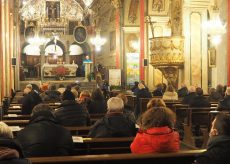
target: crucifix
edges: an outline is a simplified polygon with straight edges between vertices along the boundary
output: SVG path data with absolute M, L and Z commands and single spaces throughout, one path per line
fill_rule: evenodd
M 151 16 L 146 16 L 146 22 L 149 23 L 150 23 L 151 30 L 152 34 L 153 39 L 154 37 L 154 28 L 153 24 L 156 23 L 158 22 L 156 22 L 151 20 Z

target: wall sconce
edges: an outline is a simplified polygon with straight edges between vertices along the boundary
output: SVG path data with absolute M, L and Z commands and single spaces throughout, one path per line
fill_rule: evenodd
M 96 30 L 96 37 L 95 38 L 91 38 L 90 40 L 93 45 L 95 46 L 96 50 L 96 51 L 100 51 L 101 50 L 101 46 L 103 46 L 105 44 L 106 40 L 105 38 L 101 38 L 100 34 L 100 30 Z

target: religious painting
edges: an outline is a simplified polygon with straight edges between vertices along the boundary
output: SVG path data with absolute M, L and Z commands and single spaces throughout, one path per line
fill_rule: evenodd
M 116 44 L 116 33 L 117 32 L 114 31 L 110 32 L 110 51 L 111 51 L 115 50 Z
M 215 48 L 210 48 L 208 51 L 208 55 L 209 61 L 208 59 L 209 63 L 209 67 L 216 67 L 216 52 Z
M 60 1 L 46 1 L 46 16 L 50 19 L 55 19 L 60 18 Z
M 140 54 L 138 53 L 126 53 L 126 70 L 127 80 L 127 84 L 133 84 L 134 81 L 139 81 L 140 79 Z
M 148 5 L 148 9 L 149 15 L 165 16 L 168 15 L 169 9 L 169 0 L 149 0 L 148 3 L 149 3 Z
M 85 27 L 81 26 L 77 26 L 76 28 L 75 26 L 74 33 L 74 38 L 77 43 L 81 44 L 85 42 L 87 38 L 87 32 Z
M 25 28 L 24 32 L 24 36 L 26 40 L 30 38 L 33 38 L 35 35 L 35 26 L 29 26 Z

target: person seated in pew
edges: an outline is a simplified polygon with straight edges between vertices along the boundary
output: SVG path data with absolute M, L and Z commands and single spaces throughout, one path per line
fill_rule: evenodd
M 3 164 L 30 164 L 31 162 L 27 159 L 25 159 L 23 152 L 21 148 L 20 144 L 13 139 L 13 134 L 10 128 L 4 122 L 0 122 L 0 163 Z
M 220 111 L 225 110 L 229 110 L 230 112 L 230 87 L 227 87 L 226 92 L 225 90 L 225 95 L 222 101 L 221 99 L 218 104 L 218 109 L 216 109 Z
M 163 85 L 164 84 L 160 83 L 158 84 L 157 84 L 155 89 L 152 93 L 153 96 L 161 96 L 159 97 L 163 96 L 163 92 L 164 94 L 163 89 Z
M 206 97 L 203 96 L 203 89 L 199 87 L 197 87 L 196 90 L 196 96 L 190 101 L 189 106 L 192 107 L 210 107 L 211 105 L 209 101 Z
M 198 156 L 195 162 L 195 164 L 229 164 L 230 162 L 230 115 L 228 114 L 218 114 L 215 118 L 212 123 L 212 126 L 209 135 L 209 140 L 207 146 L 207 150 Z
M 42 103 L 42 100 L 37 91 L 34 91 L 31 84 L 28 84 L 24 90 L 24 97 L 22 99 L 22 109 L 21 107 L 22 113 L 23 115 L 30 114 L 31 114 L 32 110 L 34 106 L 40 103 Z
M 124 109 L 123 110 L 124 114 L 125 114 L 131 119 L 129 120 L 133 120 L 134 123 L 135 121 L 134 109 L 132 109 L 132 107 L 128 105 L 128 99 L 126 95 L 122 93 L 120 93 L 115 97 L 118 97 L 122 99 L 124 104 Z
M 102 113 L 106 113 L 106 105 L 105 98 L 101 89 L 99 88 L 97 88 L 93 90 L 91 97 L 87 103 L 87 108 L 90 114 Z
M 144 84 L 142 84 L 141 81 L 138 85 L 139 91 L 138 89 L 136 100 L 135 109 L 134 111 L 135 117 L 137 120 L 139 116 L 141 111 L 140 110 L 140 98 L 151 98 L 152 96 L 150 92 L 145 88 Z
M 144 112 L 139 124 L 140 128 L 130 147 L 132 153 L 136 153 L 140 154 L 147 153 L 158 153 L 175 152 L 179 151 L 180 143 L 179 135 L 178 132 L 174 131 L 174 123 L 176 119 L 176 117 L 174 113 L 169 108 L 165 107 L 154 107 Z
M 188 94 L 185 96 L 184 97 L 182 100 L 182 103 L 185 104 L 189 104 L 191 100 L 192 102 L 193 99 L 196 95 L 196 87 L 194 86 L 190 86 L 188 90 Z
M 186 85 L 187 84 L 182 83 L 181 86 L 181 88 L 177 90 L 178 97 L 181 98 L 185 97 L 188 93 L 188 89 Z
M 217 92 L 215 88 L 210 88 L 209 91 L 209 95 L 208 100 L 211 102 L 217 102 L 223 99 L 222 95 L 218 92 Z
M 69 130 L 58 124 L 58 123 L 52 112 L 52 110 L 48 105 L 44 104 L 38 104 L 33 108 L 31 118 L 28 125 L 23 129 L 18 132 L 16 138 L 20 143 L 21 144 L 26 157 L 30 157 L 51 156 L 60 156 L 71 155 L 73 150 L 73 142 L 71 134 Z
M 168 85 L 165 92 L 164 93 L 162 99 L 165 100 L 178 100 L 178 95 L 176 91 L 175 90 L 172 85 Z
M 71 88 L 67 88 L 63 93 L 62 98 L 62 102 L 60 106 L 60 108 L 57 108 L 54 113 L 55 116 L 59 123 L 64 126 L 89 126 L 90 124 L 90 117 L 88 112 L 87 109 L 83 108 L 80 104 L 75 101 L 75 97 L 73 93 L 71 92 Z
M 126 137 L 135 136 L 136 132 L 135 126 L 135 122 L 134 122 L 126 115 L 123 112 L 124 105 L 122 99 L 117 97 L 111 97 L 107 102 L 108 110 L 105 116 L 101 119 L 97 121 L 96 122 L 90 130 L 88 136 L 91 137 L 99 138 L 100 137 Z
M 56 90 L 56 86 L 54 85 L 52 85 L 50 86 L 48 91 L 45 91 L 45 95 L 43 101 L 61 101 L 61 93 L 60 92 Z

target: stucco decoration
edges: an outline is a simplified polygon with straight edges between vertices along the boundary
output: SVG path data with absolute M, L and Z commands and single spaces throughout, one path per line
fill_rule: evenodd
M 139 0 L 132 0 L 130 3 L 129 12 L 128 17 L 129 23 L 130 23 L 134 24 L 137 18 L 138 7 L 139 5 Z
M 168 15 L 169 13 L 169 6 L 170 0 L 148 0 L 148 11 L 149 15 L 164 16 Z
M 181 36 L 182 34 L 182 1 L 180 0 L 176 0 L 172 1 L 171 20 L 172 30 L 172 35 L 175 36 Z

